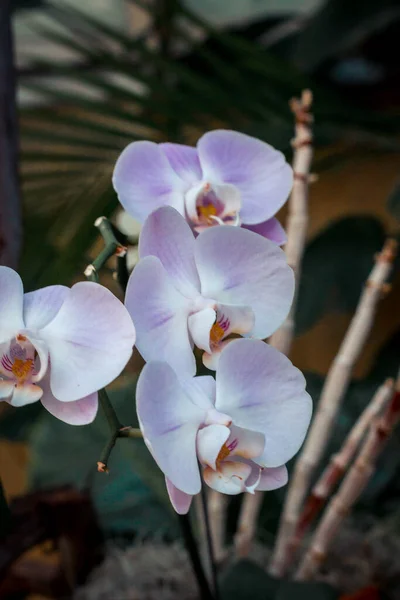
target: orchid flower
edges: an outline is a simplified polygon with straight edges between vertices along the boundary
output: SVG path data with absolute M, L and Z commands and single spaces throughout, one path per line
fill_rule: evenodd
M 280 325 L 287 315 L 293 298 L 294 286 L 293 272 L 287 264 L 283 251 L 274 243 L 250 231 L 234 227 L 208 228 L 196 238 L 184 218 L 172 207 L 162 207 L 150 215 L 143 226 L 139 244 L 139 261 L 129 280 L 125 302 L 135 324 L 137 332 L 137 347 L 146 361 L 157 360 L 168 362 L 177 372 L 195 373 L 196 366 L 193 351 L 193 344 L 205 351 L 203 362 L 214 370 L 220 350 L 227 343 L 226 338 L 233 333 L 261 338 L 271 335 Z
M 311 417 L 312 401 L 305 389 L 305 378 L 284 355 L 262 341 L 241 339 L 233 341 L 222 351 L 215 380 L 210 376 L 202 376 L 189 379 L 178 374 L 165 362 L 151 362 L 145 366 L 139 378 L 137 390 L 137 411 L 144 440 L 165 477 L 170 499 L 176 511 L 183 514 L 188 511 L 192 499 L 201 489 L 201 475 L 206 484 L 215 490 L 232 495 L 242 493 L 276 489 L 286 484 L 288 476 L 285 464 L 299 449 L 304 439 Z
M 51 414 L 68 423 L 76 425 L 90 423 L 97 413 L 97 391 L 108 384 L 118 376 L 130 358 L 135 340 L 135 331 L 131 318 L 122 303 L 108 290 L 97 283 L 87 282 L 76 283 L 71 289 L 57 284 L 24 294 L 22 281 L 17 273 L 3 265 L 0 269 L 0 399 L 18 407 L 41 400 L 42 404 Z
M 127 146 L 118 159 L 113 173 L 113 185 L 125 210 L 141 223 L 151 212 L 164 205 L 171 205 L 186 218 L 194 231 L 199 232 L 211 226 L 221 224 L 240 225 L 253 230 L 281 245 L 287 240 L 284 231 L 274 216 L 287 199 L 292 186 L 292 170 L 281 153 L 266 143 L 242 133 L 226 130 L 216 130 L 207 133 L 200 138 L 195 148 L 180 144 L 166 143 L 159 144 L 148 141 L 136 141 Z

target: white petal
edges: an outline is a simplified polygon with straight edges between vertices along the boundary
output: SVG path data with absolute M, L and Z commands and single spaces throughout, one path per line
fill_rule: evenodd
M 43 392 L 41 388 L 34 384 L 25 383 L 27 384 L 16 384 L 14 387 L 13 394 L 10 400 L 10 403 L 12 406 L 19 407 L 36 402 L 41 398 Z
M 12 269 L 4 266 L 0 266 L 0 343 L 7 342 L 17 334 L 19 330 L 24 329 L 23 312 L 23 287 L 22 282 L 18 274 Z
M 221 464 L 219 469 L 216 471 L 208 467 L 205 468 L 203 472 L 203 479 L 211 488 L 221 493 L 232 495 L 236 495 L 245 491 L 246 491 L 246 481 L 252 471 L 251 465 L 245 464 L 246 463 L 226 461 Z
M 232 341 L 222 352 L 219 362 L 217 374 L 217 389 L 216 410 L 230 414 L 235 425 L 263 433 L 265 437 L 265 449 L 262 455 L 254 460 L 263 467 L 278 467 L 287 462 L 299 449 L 304 440 L 310 421 L 313 401 L 305 390 L 305 380 L 302 374 L 285 356 L 263 342 L 255 340 L 240 339 Z
M 28 293 L 24 295 L 24 320 L 26 328 L 36 331 L 42 328 L 50 322 L 56 315 L 61 307 L 69 292 L 69 288 L 61 285 L 56 285 L 43 288 L 33 292 Z
M 210 331 L 216 319 L 216 312 L 211 308 L 206 308 L 189 316 L 188 323 L 190 333 L 195 345 L 199 348 L 211 353 L 210 342 Z
M 174 486 L 170 480 L 166 477 L 166 485 L 168 494 L 172 505 L 177 513 L 182 515 L 188 513 L 192 501 L 193 495 L 183 492 Z
M 214 470 L 216 469 L 216 461 L 223 446 L 229 437 L 230 433 L 229 428 L 222 425 L 210 425 L 198 431 L 197 438 L 197 452 L 200 462 L 204 465 L 209 467 Z

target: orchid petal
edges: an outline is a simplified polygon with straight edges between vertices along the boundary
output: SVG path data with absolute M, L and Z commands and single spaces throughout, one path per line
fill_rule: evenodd
M 305 437 L 311 416 L 312 406 L 311 398 L 305 390 L 305 379 L 299 370 L 281 353 L 261 341 L 241 339 L 232 341 L 222 352 L 219 362 L 217 374 L 217 392 L 216 409 L 230 414 L 235 425 L 263 433 L 265 437 L 265 449 L 262 455 L 254 460 L 263 467 L 277 467 L 287 462 L 299 449 Z
M 279 467 L 262 469 L 260 481 L 257 487 L 257 491 L 269 491 L 277 489 L 282 487 L 286 485 L 288 481 L 288 474 L 287 469 L 285 465 Z
M 33 292 L 28 293 L 24 295 L 24 322 L 27 329 L 37 330 L 42 328 L 48 324 L 57 314 L 70 291 L 68 287 L 59 285 L 54 285 L 43 288 Z
M 116 163 L 112 179 L 114 188 L 118 195 L 119 200 L 128 213 L 141 222 L 153 211 L 163 205 L 169 205 L 175 207 L 179 212 L 184 213 L 184 199 L 183 192 L 186 186 L 185 182 L 179 177 L 172 167 L 165 153 L 158 144 L 148 141 L 138 141 L 130 144 L 123 150 Z
M 202 358 L 203 363 L 209 370 L 213 371 L 217 370 L 221 353 L 224 349 L 230 342 L 234 341 L 234 339 L 228 339 L 219 343 L 213 350 L 211 354 L 206 352 L 203 353 Z
M 273 217 L 263 222 L 252 225 L 242 225 L 244 228 L 254 232 L 274 242 L 280 246 L 286 244 L 287 240 L 286 232 L 280 223 L 277 219 Z
M 227 447 L 231 450 L 229 456 L 240 456 L 246 459 L 252 459 L 258 457 L 263 453 L 265 445 L 265 437 L 263 434 L 256 431 L 242 428 L 232 424 L 230 430 L 230 436 L 227 443 Z
M 238 227 L 225 226 L 211 228 L 199 234 L 195 246 L 195 258 L 201 282 L 201 290 L 203 297 L 212 298 L 222 304 L 246 306 L 252 309 L 255 317 L 254 327 L 248 334 L 256 337 L 264 338 L 272 334 L 281 324 L 289 312 L 294 292 L 294 279 L 293 272 L 287 264 L 284 252 L 275 244 L 257 234 Z
M 205 416 L 205 411 L 194 404 L 182 387 L 176 374 L 167 363 L 153 362 L 146 365 L 140 375 L 137 387 L 137 411 L 141 429 L 154 458 L 165 475 L 178 489 L 187 494 L 195 495 L 200 491 L 201 483 L 197 460 L 196 447 L 196 436 Z
M 216 319 L 216 313 L 214 309 L 210 308 L 206 308 L 189 316 L 188 325 L 191 336 L 196 346 L 208 352 L 211 352 L 210 343 L 210 331 Z
M 223 446 L 230 436 L 230 430 L 228 427 L 221 425 L 210 425 L 198 431 L 197 438 L 197 452 L 200 462 L 214 470 L 217 468 L 216 461 Z
M 43 395 L 41 399 L 41 403 L 47 411 L 55 417 L 66 423 L 77 426 L 91 423 L 94 419 L 97 413 L 98 405 L 98 394 L 94 393 L 81 399 L 70 402 L 62 402 L 54 397 L 50 389 L 49 382 L 49 378 L 42 382 L 43 390 Z
M 240 192 L 242 201 L 241 218 L 244 223 L 251 224 L 262 222 L 272 217 L 286 201 L 292 186 L 293 179 L 291 167 L 286 163 L 283 154 L 264 142 L 239 132 L 224 130 L 216 130 L 207 133 L 200 138 L 197 146 L 204 179 L 214 183 L 229 183 L 237 187 Z
M 42 388 L 34 384 L 24 383 L 19 383 L 14 386 L 13 394 L 9 402 L 13 407 L 19 407 L 36 402 L 40 399 L 43 393 Z
M 4 266 L 0 266 L 0 343 L 8 341 L 15 336 L 19 330 L 24 329 L 23 312 L 23 284 L 18 274 L 12 269 Z
M 236 495 L 247 490 L 245 482 L 252 472 L 252 467 L 248 464 L 240 462 L 224 461 L 219 467 L 217 471 L 214 470 L 209 467 L 206 467 L 203 472 L 203 479 L 211 488 L 219 492 L 230 495 Z
M 125 303 L 137 329 L 137 348 L 146 361 L 159 360 L 169 362 L 177 372 L 195 374 L 196 366 L 189 335 L 187 322 L 190 309 L 189 300 L 182 295 L 175 289 L 165 269 L 158 258 L 151 256 L 147 256 L 139 261 L 130 278 L 127 289 Z
M 55 317 L 40 333 L 41 338 L 48 346 L 51 363 L 51 373 L 50 384 L 52 392 L 57 399 L 63 401 L 79 400 L 106 386 L 119 375 L 130 358 L 135 340 L 135 329 L 128 312 L 121 302 L 107 289 L 97 283 L 89 282 L 82 282 L 75 284 Z
M 176 512 L 181 515 L 188 513 L 192 501 L 193 495 L 187 494 L 183 492 L 174 486 L 172 482 L 166 477 L 166 483 L 167 491 L 172 505 Z
M 174 209 L 170 207 L 162 207 L 148 217 L 142 229 L 139 244 L 139 256 L 142 258 L 150 255 L 158 258 L 173 281 L 174 285 L 184 296 L 191 297 L 198 295 L 200 288 L 200 283 L 194 259 L 194 236 L 189 226 L 183 217 Z
M 196 148 L 185 145 L 172 143 L 161 143 L 159 146 L 166 156 L 173 169 L 182 180 L 189 184 L 192 184 L 202 179 L 202 172 Z
M 180 384 L 193 403 L 203 410 L 208 412 L 215 410 L 214 406 L 215 402 L 216 387 L 214 378 L 210 376 L 189 377 L 180 375 Z
M 32 375 L 32 382 L 38 382 L 42 379 L 46 372 L 48 367 L 49 359 L 49 353 L 47 343 L 41 339 L 34 333 L 30 331 L 24 331 L 23 333 L 36 350 L 39 360 L 36 359 L 35 369 L 36 373 Z M 39 366 L 37 371 L 38 364 Z
M 5 380 L 0 380 L 0 400 L 9 399 L 12 394 L 13 393 L 15 384 L 13 382 Z

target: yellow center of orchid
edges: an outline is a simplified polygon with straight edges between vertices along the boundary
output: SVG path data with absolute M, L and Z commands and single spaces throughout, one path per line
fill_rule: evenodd
M 24 382 L 28 377 L 31 373 L 33 368 L 33 359 L 29 359 L 23 360 L 24 359 L 15 358 L 13 362 L 11 370 L 13 374 L 20 382 Z
M 213 346 L 217 346 L 222 339 L 225 334 L 225 331 L 218 322 L 215 322 L 211 328 L 210 333 L 210 345 Z
M 217 465 L 226 458 L 230 454 L 231 450 L 227 445 L 228 444 L 224 443 L 217 457 L 216 461 Z
M 207 223 L 212 223 L 213 220 L 212 217 L 217 215 L 217 210 L 215 206 L 211 203 L 205 205 L 201 205 L 197 207 L 197 212 L 200 219 L 204 219 Z

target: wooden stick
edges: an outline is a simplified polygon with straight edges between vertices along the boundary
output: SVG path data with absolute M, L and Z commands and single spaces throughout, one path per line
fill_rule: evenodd
M 314 535 L 309 549 L 300 565 L 295 577 L 296 580 L 311 580 L 321 564 L 325 559 L 330 545 L 343 521 L 366 487 L 375 469 L 376 462 L 393 430 L 400 418 L 400 378 L 398 378 L 391 400 L 383 416 L 375 418 L 370 427 L 369 433 L 356 460 L 343 481 L 337 493 L 328 504 L 326 511 Z
M 378 301 L 389 288 L 386 282 L 390 274 L 397 246 L 396 240 L 388 239 L 385 244 L 380 254 L 376 256 L 376 261 L 359 301 L 356 311 L 325 381 L 317 411 L 313 421 L 302 452 L 296 464 L 291 480 L 283 512 L 272 562 L 269 570 L 272 575 L 283 576 L 288 562 L 287 557 L 289 549 L 289 543 L 293 536 L 298 520 L 301 508 L 308 489 L 311 478 L 322 456 L 332 432 L 334 422 L 344 396 L 348 387 L 354 365 L 360 355 L 373 324 Z
M 296 280 L 296 291 L 291 310 L 287 318 L 279 330 L 270 337 L 269 343 L 280 351 L 287 355 L 290 350 L 294 333 L 294 316 L 296 308 L 301 262 L 304 251 L 308 222 L 308 191 L 310 179 L 310 169 L 313 156 L 312 136 L 312 127 L 313 117 L 311 113 L 312 99 L 312 94 L 310 90 L 304 90 L 300 99 L 291 99 L 290 107 L 295 117 L 295 137 L 292 143 L 294 150 L 293 162 L 294 182 L 288 206 L 289 210 L 287 222 L 287 242 L 285 248 L 288 263 L 293 269 Z M 252 495 L 247 495 L 243 500 L 235 540 L 235 548 L 238 556 L 246 556 L 250 549 L 256 530 L 256 525 L 263 498 L 262 492 Z
M 218 564 L 223 562 L 227 557 L 227 550 L 225 546 L 226 515 L 228 504 L 228 496 L 220 493 L 212 489 L 209 496 L 209 512 L 214 552 L 215 559 Z
M 330 463 L 325 469 L 314 487 L 305 505 L 297 525 L 295 534 L 289 544 L 286 570 L 296 553 L 305 534 L 317 516 L 339 481 L 346 471 L 358 449 L 363 438 L 370 425 L 380 413 L 389 400 L 393 393 L 394 379 L 387 379 L 377 390 L 370 402 L 364 410 L 350 432 L 338 453 L 332 456 Z

